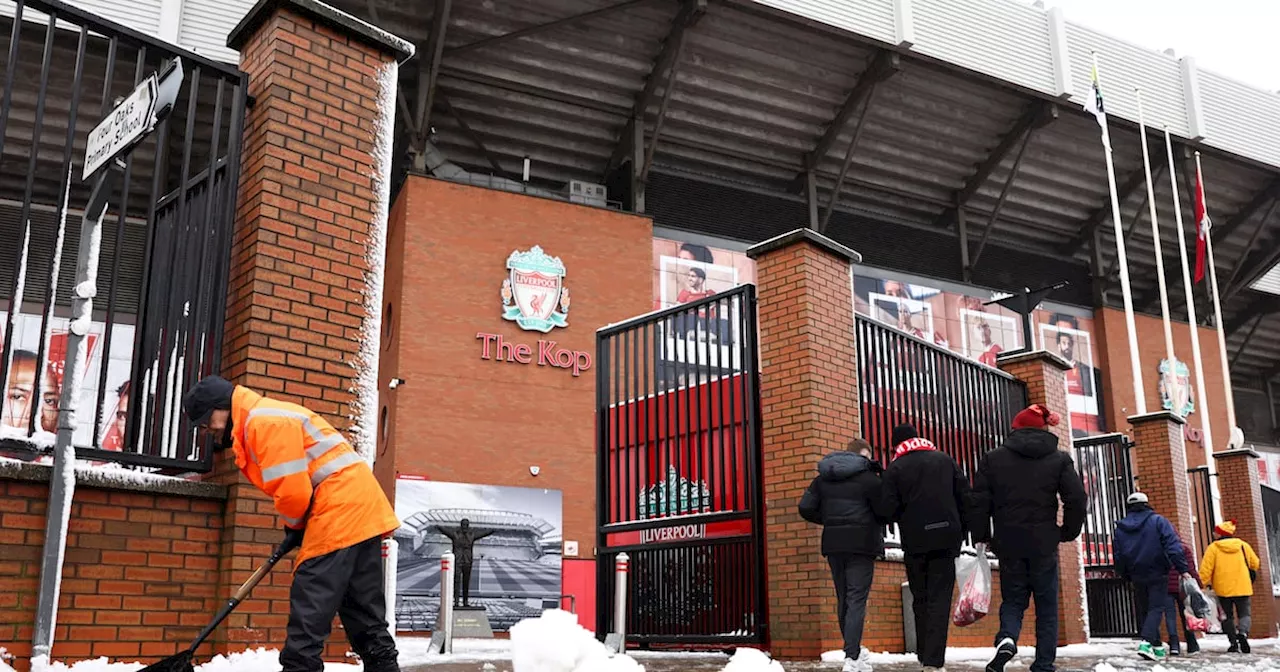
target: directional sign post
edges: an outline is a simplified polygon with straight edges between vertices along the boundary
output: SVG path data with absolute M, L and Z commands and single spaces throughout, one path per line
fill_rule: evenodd
M 83 214 L 72 303 L 72 313 L 64 357 L 64 382 L 60 393 L 57 434 L 46 519 L 46 531 L 32 653 L 34 657 L 51 655 L 65 552 L 69 513 L 75 488 L 75 450 L 72 442 L 76 424 L 76 408 L 82 386 L 86 355 L 84 339 L 91 329 L 99 257 L 102 222 L 119 178 L 122 159 L 170 113 L 177 99 L 183 79 L 181 62 L 175 59 L 158 75 L 152 74 L 112 110 L 88 135 L 82 180 L 95 179 L 90 198 Z

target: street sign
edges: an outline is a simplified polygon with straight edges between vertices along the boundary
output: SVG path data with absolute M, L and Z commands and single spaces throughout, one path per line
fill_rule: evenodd
M 90 132 L 87 142 L 82 180 L 86 180 L 149 132 L 154 124 L 158 85 L 157 77 L 153 74 L 140 83 L 128 97 L 113 109 L 101 123 Z

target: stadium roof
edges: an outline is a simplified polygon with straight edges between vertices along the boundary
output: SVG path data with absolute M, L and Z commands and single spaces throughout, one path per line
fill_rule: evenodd
M 950 236 L 960 256 L 956 203 L 963 203 L 971 266 L 991 264 L 990 246 L 1026 250 L 1094 269 L 1109 305 L 1120 305 L 1108 192 L 1098 126 L 1079 105 L 1090 89 L 1090 51 L 1098 52 L 1112 135 L 1136 306 L 1154 314 L 1159 309 L 1133 87 L 1143 86 L 1164 255 L 1172 289 L 1175 316 L 1184 315 L 1171 194 L 1160 127 L 1167 124 L 1174 136 L 1178 186 L 1190 232 L 1190 155 L 1202 151 L 1232 353 L 1248 340 L 1236 370 L 1280 373 L 1280 320 L 1270 316 L 1280 303 L 1247 287 L 1280 259 L 1280 218 L 1267 219 L 1280 193 L 1280 97 L 1195 68 L 1194 62 L 1143 49 L 1062 20 L 1061 15 L 1009 0 L 789 0 L 487 0 L 481 1 L 337 0 L 340 7 L 416 42 L 419 57 L 402 67 L 398 122 L 409 127 L 424 120 L 448 158 L 476 172 L 518 175 L 523 157 L 530 157 L 535 180 L 605 182 L 612 167 L 633 153 L 631 119 L 641 116 L 646 138 L 641 156 L 648 171 L 727 185 L 793 201 L 806 201 L 806 172 L 813 168 L 820 223 L 838 183 L 839 207 L 859 228 L 894 223 Z M 837 215 L 828 234 L 848 240 L 852 235 Z M 1264 314 L 1260 329 L 1249 321 Z
M 433 509 L 416 513 L 404 520 L 401 526 L 413 529 L 419 532 L 436 525 L 455 525 L 463 519 L 468 519 L 473 527 L 487 529 L 495 529 L 519 531 L 526 531 L 541 537 L 555 530 L 554 526 L 547 521 L 525 513 L 456 508 L 454 509 Z

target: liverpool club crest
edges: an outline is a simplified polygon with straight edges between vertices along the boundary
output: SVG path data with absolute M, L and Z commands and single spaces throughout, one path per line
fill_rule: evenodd
M 505 264 L 510 276 L 502 284 L 503 318 L 515 322 L 523 330 L 547 333 L 558 327 L 566 327 L 570 301 L 568 289 L 564 287 L 565 266 L 558 257 L 550 257 L 538 245 L 527 251 L 513 251 Z
M 1188 366 L 1185 362 L 1175 359 L 1171 362 L 1167 359 L 1160 361 L 1159 370 L 1161 375 L 1159 386 L 1162 402 L 1162 407 L 1182 417 L 1187 417 L 1195 410 Z

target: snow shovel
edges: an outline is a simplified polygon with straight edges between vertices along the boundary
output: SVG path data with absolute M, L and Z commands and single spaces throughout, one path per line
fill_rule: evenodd
M 196 650 L 222 621 L 245 599 L 256 586 L 291 549 L 282 543 L 273 553 L 249 578 L 223 606 L 212 621 L 203 629 L 187 649 L 177 654 L 144 668 L 138 672 L 194 672 L 192 661 Z

